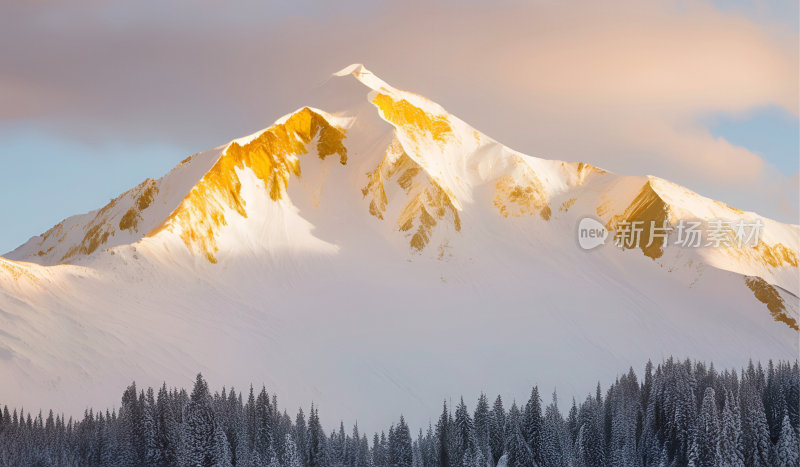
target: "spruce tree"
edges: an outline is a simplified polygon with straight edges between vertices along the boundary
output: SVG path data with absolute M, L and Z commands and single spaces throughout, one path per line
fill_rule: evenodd
M 719 462 L 723 465 L 734 467 L 745 467 L 742 439 L 742 430 L 741 421 L 738 404 L 735 403 L 733 393 L 728 389 L 725 394 L 723 413 L 721 423 L 721 431 L 719 440 L 720 446 L 720 458 Z
M 543 421 L 541 405 L 541 399 L 538 391 L 538 387 L 533 386 L 530 397 L 525 407 L 523 417 L 521 429 L 524 437 L 537 463 L 542 463 L 542 458 L 541 454 L 542 448 L 542 439 Z
M 506 434 L 505 453 L 507 456 L 507 463 L 509 466 L 522 467 L 531 467 L 537 465 L 529 446 L 523 435 L 521 430 L 522 416 L 515 403 L 513 403 L 506 421 Z
M 295 419 L 294 430 L 294 438 L 301 464 L 306 466 L 308 462 L 307 453 L 308 453 L 307 436 L 308 431 L 305 416 L 302 408 L 298 408 L 298 413 Z
M 489 432 L 489 440 L 491 455 L 491 459 L 494 464 L 498 463 L 500 458 L 503 454 L 505 445 L 505 432 L 506 416 L 501 396 L 498 395 L 495 401 L 492 409 L 490 413 Z
M 326 440 L 325 435 L 321 426 L 318 414 L 318 410 L 312 405 L 309 416 L 307 437 L 308 451 L 307 457 L 308 467 L 321 467 L 327 465 L 325 457 L 326 447 Z
M 283 467 L 301 467 L 303 464 L 299 453 L 296 445 L 291 434 L 286 434 L 284 441 L 284 448 Z
M 190 401 L 185 410 L 185 463 L 195 466 L 214 466 L 217 462 L 217 429 L 213 412 L 211 408 L 211 398 L 207 384 L 200 373 L 198 375 L 191 396 Z
M 402 415 L 398 424 L 393 430 L 390 430 L 389 445 L 389 464 L 393 467 L 411 467 L 413 458 L 412 441 L 409 428 L 406 423 Z
M 697 465 L 713 467 L 717 465 L 721 461 L 720 450 L 720 423 L 717 410 L 715 395 L 715 390 L 711 387 L 706 387 L 700 412 L 697 421 L 695 432 L 694 441 L 696 445 L 697 455 Z
M 769 465 L 770 444 L 769 431 L 761 396 L 758 392 L 756 379 L 748 378 L 748 382 L 744 383 L 741 391 L 742 399 L 743 452 L 746 465 L 759 467 Z
M 775 465 L 783 467 L 796 467 L 800 461 L 800 446 L 798 446 L 798 439 L 797 434 L 791 425 L 790 419 L 787 413 L 783 418 L 781 426 L 781 430 L 778 441 L 775 447 Z
M 263 387 L 255 400 L 255 427 L 254 446 L 263 460 L 269 459 L 269 450 L 272 446 L 272 434 L 274 417 L 268 394 L 265 387 Z
M 442 413 L 436 426 L 437 449 L 438 465 L 441 466 L 450 466 L 451 459 L 450 446 L 450 438 L 449 415 L 447 409 L 447 404 L 444 400 Z
M 453 455 L 456 459 L 462 459 L 466 452 L 472 452 L 474 448 L 474 426 L 465 403 L 462 397 L 455 413 L 454 425 L 455 433 L 455 447 Z
M 489 456 L 490 448 L 489 436 L 490 434 L 490 413 L 487 396 L 483 393 L 481 393 L 474 413 L 474 417 L 473 421 L 475 437 L 476 449 L 482 453 L 484 459 Z

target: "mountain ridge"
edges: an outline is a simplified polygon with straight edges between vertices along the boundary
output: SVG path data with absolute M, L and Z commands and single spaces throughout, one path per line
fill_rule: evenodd
M 252 358 L 263 364 L 265 382 L 299 400 L 323 400 L 341 416 L 372 410 L 376 419 L 387 416 L 384 391 L 423 414 L 447 392 L 450 380 L 478 390 L 515 391 L 530 385 L 525 368 L 541 368 L 542 385 L 562 380 L 558 367 L 546 363 L 552 351 L 563 361 L 598 369 L 564 390 L 582 394 L 623 366 L 662 354 L 686 355 L 738 366 L 741 358 L 791 358 L 797 354 L 799 228 L 738 210 L 656 177 L 620 175 L 583 163 L 529 157 L 486 136 L 426 98 L 391 87 L 358 64 L 340 71 L 319 89 L 321 96 L 262 130 L 190 157 L 159 179 L 147 179 L 97 211 L 70 217 L 6 255 L 0 263 L 0 370 L 13 381 L 0 397 L 32 402 L 35 396 L 78 409 L 82 400 L 102 401 L 105 388 L 114 389 L 133 377 L 148 384 L 190 378 L 198 371 L 233 382 L 242 377 L 235 362 Z M 623 221 L 707 222 L 715 218 L 764 222 L 763 236 L 755 247 L 676 247 L 674 232 L 659 244 L 618 250 L 613 244 Z M 593 217 L 611 230 L 607 245 L 585 252 L 577 245 L 577 224 L 584 217 Z M 396 387 L 399 380 L 414 382 L 418 387 Z
M 402 138 L 417 151 L 404 152 L 405 158 L 411 159 L 435 181 L 444 177 L 431 172 L 437 169 L 418 157 L 427 148 L 420 148 L 420 139 L 431 138 L 441 146 L 453 132 L 445 110 L 420 96 L 393 88 L 370 72 L 361 64 L 353 64 L 334 74 L 335 77 L 353 76 L 372 91 L 368 97 L 378 110 L 384 120 L 393 125 L 398 131 L 391 145 L 403 147 Z M 277 138 L 271 138 L 260 157 L 251 157 L 248 167 L 257 171 L 273 170 L 272 174 L 260 174 L 272 177 L 270 197 L 275 201 L 289 182 L 290 171 L 295 171 L 294 177 L 299 177 L 299 165 L 295 160 L 283 168 L 281 176 L 270 167 L 279 160 L 265 160 L 277 151 L 294 158 L 307 152 L 304 146 L 316 135 L 317 125 L 322 125 L 322 132 L 334 128 L 328 121 L 332 116 L 323 117 L 318 109 L 304 107 L 279 119 L 274 125 L 210 151 L 216 153 L 217 161 L 187 192 L 187 197 L 214 171 L 232 148 L 240 148 L 251 143 L 253 139 L 283 132 L 283 140 L 276 146 Z M 513 176 L 506 174 L 497 180 L 497 196 L 494 203 L 504 216 L 512 215 L 517 217 L 535 208 L 546 221 L 553 209 L 546 200 L 548 196 L 538 179 L 536 171 L 525 164 L 523 158 L 533 159 L 515 152 L 510 157 L 516 161 L 515 166 L 525 173 L 519 175 L 525 180 L 522 185 L 516 183 Z M 124 193 L 96 212 L 96 218 L 101 217 L 125 196 L 137 191 L 135 202 L 119 218 L 118 229 L 100 229 L 95 221 L 90 223 L 81 242 L 72 246 L 60 259 L 52 258 L 48 263 L 55 264 L 65 262 L 77 254 L 90 255 L 118 231 L 131 230 L 138 232 L 139 214 L 149 206 L 158 190 L 154 180 L 148 179 Z M 774 247 L 767 245 L 761 247 L 762 255 L 773 267 L 785 263 L 797 267 L 797 252 L 779 243 Z M 33 254 L 17 251 L 37 238 L 34 237 L 19 248 L 6 254 L 6 258 L 38 262 L 36 257 L 48 256 L 47 248 L 38 250 Z M 588 174 L 608 172 L 583 162 L 562 164 L 577 165 L 578 179 L 576 185 L 581 185 Z M 300 120 L 305 120 L 306 129 L 294 128 L 290 130 L 296 136 L 303 133 L 299 141 L 288 141 L 285 127 L 288 121 L 292 126 Z M 179 209 L 179 204 L 158 227 L 151 227 L 145 236 L 152 236 L 164 229 Z M 41 246 L 48 246 L 48 238 L 58 233 L 64 221 L 42 234 Z M 496 144 L 493 140 L 472 129 L 475 140 L 479 143 L 482 138 Z M 342 164 L 346 162 L 346 146 L 340 142 L 347 137 L 342 132 L 338 142 L 344 154 Z M 736 215 L 746 214 L 717 201 L 713 201 Z M 334 149 L 318 148 L 319 157 L 323 159 Z M 234 203 L 238 214 L 245 213 L 240 199 Z M 667 181 L 648 175 L 645 186 L 652 188 L 651 180 Z M 455 195 L 448 195 L 449 203 L 460 204 Z M 605 214 L 605 207 L 598 206 L 596 214 L 601 217 Z M 196 155 L 185 159 L 176 169 L 191 161 Z M 679 189 L 695 196 L 700 196 L 680 186 Z M 421 109 L 422 104 L 430 104 L 432 109 Z M 800 226 L 788 225 L 799 233 Z M 253 165 L 265 161 L 268 167 Z M 659 258 L 654 250 L 648 254 Z M 391 94 L 400 95 L 394 101 Z M 412 104 L 409 99 L 417 101 L 417 105 Z M 323 146 L 330 143 L 319 141 Z M 371 203 L 370 211 L 375 210 Z M 206 251 L 208 257 L 214 256 Z M 441 188 L 445 193 L 450 190 Z M 230 192 L 232 187 L 225 187 Z M 379 170 L 380 164 L 374 170 Z

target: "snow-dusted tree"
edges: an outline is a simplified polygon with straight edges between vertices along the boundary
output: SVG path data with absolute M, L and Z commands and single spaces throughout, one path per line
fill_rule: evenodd
M 490 449 L 489 436 L 490 430 L 489 426 L 490 420 L 490 411 L 487 396 L 483 393 L 481 393 L 478 400 L 474 414 L 473 422 L 474 428 L 476 448 L 483 454 L 484 459 L 489 456 Z
M 293 429 L 293 436 L 302 466 L 307 464 L 307 426 L 305 416 L 301 407 L 298 411 Z
M 137 395 L 136 385 L 134 383 L 126 389 L 122 397 L 122 403 L 119 413 L 119 426 L 116 432 L 117 438 L 116 461 L 114 462 L 121 466 L 130 465 L 137 465 L 144 462 L 145 449 L 142 426 L 142 408 Z
M 394 429 L 390 431 L 389 440 L 389 465 L 399 467 L 411 467 L 413 458 L 412 441 L 409 428 L 402 415 L 398 424 Z
M 423 440 L 422 450 L 423 464 L 425 466 L 435 466 L 437 461 L 436 440 L 437 439 L 435 433 L 431 424 L 429 422 L 429 426 Z
M 412 446 L 412 467 L 424 467 L 424 462 L 422 452 L 422 447 L 423 443 L 422 436 L 422 431 L 420 430 L 418 434 L 417 440 L 415 440 Z
M 349 440 L 350 444 L 350 449 L 349 447 L 350 456 L 347 461 L 348 465 L 354 467 L 366 467 L 367 455 L 369 448 L 368 442 L 365 436 L 362 436 L 359 431 L 357 422 L 353 427 L 352 436 Z
M 778 441 L 775 447 L 775 465 L 783 467 L 796 467 L 800 462 L 800 447 L 798 444 L 798 439 L 797 434 L 792 427 L 788 414 L 785 414 L 781 426 L 781 430 Z
M 671 358 L 658 366 L 652 378 L 652 384 L 644 417 L 639 449 L 644 465 L 658 464 L 661 454 L 662 448 L 666 448 L 670 462 L 675 462 L 680 465 L 688 464 L 688 453 L 693 434 L 693 427 L 695 422 L 697 407 L 695 392 L 696 381 L 691 373 L 691 365 L 675 361 Z
M 286 434 L 284 441 L 283 467 L 302 467 L 302 461 L 296 444 L 291 434 Z
M 790 421 L 793 427 L 800 432 L 800 367 L 799 363 L 796 359 L 794 364 L 790 366 L 788 362 L 782 367 L 785 373 L 784 384 L 784 390 Z
M 577 415 L 578 417 L 578 410 L 576 400 L 574 396 L 573 396 L 571 405 L 566 417 L 565 420 L 570 436 L 570 441 L 574 444 L 575 439 L 577 438 L 578 430 L 579 429 Z
M 506 420 L 505 453 L 507 456 L 507 462 L 509 466 L 522 467 L 531 467 L 536 465 L 533 455 L 528 444 L 523 435 L 521 430 L 522 416 L 516 404 L 517 403 L 513 403 Z
M 360 453 L 355 463 L 355 467 L 369 467 L 372 460 L 368 439 L 366 435 L 362 433 L 359 443 L 359 449 Z
M 696 446 L 697 454 L 697 466 L 712 467 L 717 465 L 720 461 L 720 424 L 715 397 L 715 390 L 709 386 L 705 391 L 695 430 L 694 442 Z
M 768 364 L 766 388 L 764 388 L 763 395 L 764 408 L 772 442 L 776 443 L 782 430 L 782 420 L 788 409 L 784 392 L 783 377 L 783 372 L 777 371 L 771 359 Z
M 450 440 L 451 436 L 450 429 L 450 419 L 446 401 L 444 401 L 442 413 L 436 426 L 437 452 L 438 465 L 443 466 L 450 466 L 451 458 L 451 451 Z
M 216 424 L 214 435 L 214 467 L 229 467 L 233 465 L 231 460 L 232 456 L 231 449 L 227 438 L 220 424 Z
M 307 457 L 308 467 L 318 467 L 328 465 L 325 458 L 326 446 L 326 438 L 320 423 L 317 409 L 312 405 L 309 416 L 307 437 L 308 451 Z
M 640 402 L 639 385 L 636 377 L 631 367 L 628 374 L 622 376 L 609 390 L 606 400 L 605 416 L 608 421 L 609 449 L 610 461 L 615 465 L 635 465 L 638 459 L 637 446 L 637 417 L 640 412 Z
M 722 465 L 734 467 L 745 467 L 742 439 L 742 430 L 739 406 L 736 402 L 735 397 L 730 389 L 725 391 L 725 399 L 721 424 L 721 431 L 719 440 L 720 446 L 720 457 L 719 461 Z
M 489 428 L 489 441 L 491 457 L 492 462 L 497 464 L 503 454 L 505 445 L 505 432 L 506 416 L 501 396 L 498 395 L 495 401 L 492 409 L 490 413 Z
M 387 458 L 385 444 L 385 436 L 382 432 L 380 438 L 376 432 L 373 437 L 372 459 L 373 465 L 380 467 L 385 466 L 387 462 Z
M 186 407 L 184 416 L 185 422 L 184 431 L 185 453 L 185 462 L 190 465 L 199 466 L 212 466 L 217 462 L 216 441 L 216 426 L 213 412 L 210 406 L 211 399 L 207 384 L 199 373 L 196 380 L 189 403 Z
M 542 439 L 543 421 L 541 405 L 541 400 L 537 386 L 533 386 L 530 397 L 524 409 L 521 427 L 522 433 L 537 463 L 542 463 L 542 458 L 541 454 L 542 446 Z
M 554 390 L 552 397 L 552 402 L 546 407 L 542 435 L 542 465 L 552 466 L 569 465 L 573 464 L 572 440 L 567 426 L 558 408 L 558 401 L 557 394 Z
M 579 434 L 582 434 L 581 441 L 577 446 L 582 454 L 580 461 L 585 465 L 590 466 L 602 466 L 606 465 L 604 430 L 604 419 L 602 405 L 602 400 L 597 396 L 593 398 L 588 395 L 586 401 L 581 405 L 578 416 L 578 421 L 580 425 Z
M 461 459 L 467 451 L 471 452 L 474 447 L 474 425 L 462 396 L 455 413 L 454 424 L 455 434 L 454 438 L 455 444 L 454 455 L 457 459 Z
M 144 447 L 144 454 L 145 462 L 149 465 L 156 465 L 160 457 L 157 442 L 156 410 L 156 406 L 153 389 L 149 387 L 145 394 L 144 402 L 141 408 L 142 412 L 142 435 Z
M 272 440 L 273 420 L 272 407 L 265 387 L 262 388 L 255 400 L 255 422 L 254 445 L 255 449 L 259 452 L 261 458 L 268 461 L 269 457 L 268 452 L 271 446 Z
M 769 430 L 761 397 L 758 393 L 757 383 L 749 376 L 748 379 L 743 385 L 741 392 L 742 403 L 743 449 L 745 464 L 749 466 L 769 466 L 770 445 Z

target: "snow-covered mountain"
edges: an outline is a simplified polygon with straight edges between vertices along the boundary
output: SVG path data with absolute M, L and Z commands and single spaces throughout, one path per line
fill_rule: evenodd
M 782 224 L 704 197 L 660 178 L 618 175 L 582 162 L 561 162 L 522 155 L 481 133 L 426 98 L 390 86 L 360 65 L 352 65 L 325 82 L 305 106 L 264 130 L 186 159 L 161 179 L 144 181 L 95 212 L 69 217 L 0 259 L 0 402 L 34 408 L 50 406 L 75 414 L 91 406 L 114 406 L 120 389 L 133 379 L 144 385 L 189 385 L 198 371 L 215 382 L 264 383 L 289 406 L 319 402 L 327 420 L 357 420 L 366 428 L 386 424 L 403 411 L 411 423 L 423 423 L 445 397 L 476 397 L 480 391 L 524 398 L 534 383 L 548 393 L 556 384 L 562 395 L 589 393 L 598 380 L 609 383 L 622 368 L 669 355 L 711 360 L 721 366 L 742 366 L 749 359 L 795 359 L 798 352 L 800 226 Z M 683 222 L 762 222 L 759 242 L 749 245 L 687 247 L 675 245 L 677 230 L 650 242 L 649 220 L 675 228 Z M 586 252 L 577 245 L 577 224 L 587 215 L 598 219 L 612 231 L 607 245 Z M 644 221 L 643 242 L 623 251 L 612 240 L 631 221 Z

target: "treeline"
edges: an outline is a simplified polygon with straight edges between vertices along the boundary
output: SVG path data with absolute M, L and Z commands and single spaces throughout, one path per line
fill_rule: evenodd
M 312 405 L 307 414 L 301 409 L 294 418 L 279 409 L 276 396 L 263 389 L 244 394 L 233 389 L 212 393 L 200 374 L 190 395 L 182 389 L 137 390 L 134 383 L 124 391 L 120 411 L 86 412 L 82 420 L 67 420 L 50 412 L 47 416 L 4 408 L 0 420 L 0 464 L 7 466 L 59 465 L 90 466 L 176 465 L 199 466 L 331 466 L 366 467 L 377 466 L 450 467 L 521 466 L 660 466 L 683 465 L 706 466 L 797 466 L 800 449 L 798 445 L 798 409 L 800 405 L 800 373 L 797 362 L 747 366 L 745 370 L 717 372 L 712 365 L 670 359 L 655 367 L 648 362 L 641 382 L 632 369 L 602 393 L 600 388 L 579 404 L 573 399 L 566 416 L 559 411 L 556 393 L 545 407 L 535 386 L 526 404 L 506 403 L 499 396 L 492 402 L 482 394 L 471 412 L 462 399 L 454 408 L 444 404 L 437 422 L 413 433 L 402 416 L 387 430 L 369 438 L 356 426 L 346 432 L 343 424 L 328 434 L 323 429 L 317 407 Z

